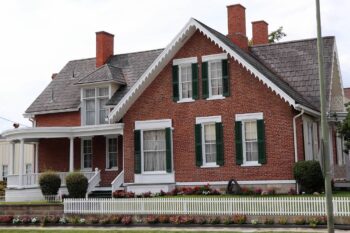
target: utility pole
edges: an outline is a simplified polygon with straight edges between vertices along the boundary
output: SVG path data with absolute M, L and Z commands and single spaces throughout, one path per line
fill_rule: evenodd
M 334 233 L 334 229 L 333 206 L 332 198 L 331 175 L 330 161 L 329 146 L 329 130 L 326 113 L 326 100 L 325 95 L 326 91 L 325 87 L 324 70 L 323 45 L 321 29 L 320 8 L 320 4 L 319 0 L 316 0 L 316 7 L 317 29 L 317 40 L 318 58 L 319 72 L 320 94 L 321 116 L 321 144 L 322 148 L 321 153 L 324 163 L 325 190 L 326 200 L 327 219 L 328 231 L 330 233 Z

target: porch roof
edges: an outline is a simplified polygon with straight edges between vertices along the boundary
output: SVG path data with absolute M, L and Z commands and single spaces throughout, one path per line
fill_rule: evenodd
M 123 135 L 123 131 L 124 125 L 122 122 L 117 124 L 109 124 L 99 125 L 85 126 L 63 127 L 44 127 L 24 128 L 20 128 L 16 129 L 8 130 L 2 133 L 2 135 L 5 139 L 9 141 L 18 140 L 30 140 L 44 138 L 61 138 L 84 137 L 92 136 L 109 135 L 117 135 L 115 134 Z

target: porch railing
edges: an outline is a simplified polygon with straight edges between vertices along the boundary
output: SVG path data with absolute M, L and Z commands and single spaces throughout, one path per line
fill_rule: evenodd
M 100 170 L 97 169 L 99 168 L 96 168 L 94 174 L 88 181 L 88 187 L 86 195 L 87 198 L 88 196 L 93 190 L 100 182 L 101 181 L 100 174 Z
M 7 178 L 7 187 L 10 188 L 17 188 L 22 187 L 24 188 L 39 187 L 39 178 L 41 173 L 32 173 L 30 174 L 26 174 L 22 175 L 22 186 L 20 183 L 20 176 L 18 175 L 8 175 Z M 57 173 L 61 179 L 61 186 L 65 186 L 66 185 L 65 180 L 66 176 L 70 173 L 68 172 L 57 172 Z M 82 172 L 87 179 L 90 180 L 95 174 L 94 170 L 90 172 Z
M 112 193 L 121 186 L 124 182 L 124 171 L 125 170 L 121 171 L 119 175 L 113 180 L 111 184 L 112 186 Z

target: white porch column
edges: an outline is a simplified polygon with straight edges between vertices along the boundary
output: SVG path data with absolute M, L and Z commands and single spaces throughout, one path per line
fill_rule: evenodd
M 9 175 L 13 175 L 14 173 L 14 165 L 15 149 L 15 143 L 13 142 L 11 142 L 10 149 L 9 163 L 8 166 L 8 173 Z
M 39 143 L 35 143 L 34 159 L 34 172 L 32 173 L 39 173 L 38 163 L 39 149 L 38 151 Z
M 72 172 L 74 171 L 74 137 L 70 137 L 70 146 L 69 161 L 69 171 Z
M 20 142 L 19 159 L 19 169 L 18 173 L 19 177 L 19 186 L 22 187 L 23 185 L 23 181 L 24 165 L 24 139 L 21 139 Z

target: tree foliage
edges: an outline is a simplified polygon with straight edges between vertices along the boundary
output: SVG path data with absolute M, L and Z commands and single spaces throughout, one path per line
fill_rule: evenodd
M 345 151 L 347 154 L 350 149 L 350 104 L 348 104 L 350 103 L 346 104 L 347 114 L 346 118 L 338 125 L 338 131 L 344 138 L 345 144 L 344 142 L 346 149 Z
M 269 43 L 273 43 L 277 42 L 282 39 L 282 38 L 287 36 L 287 34 L 283 32 L 283 26 L 281 26 L 276 30 L 271 32 L 268 36 Z

